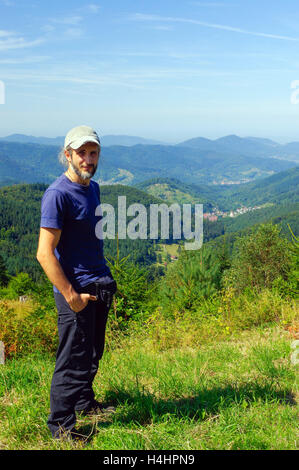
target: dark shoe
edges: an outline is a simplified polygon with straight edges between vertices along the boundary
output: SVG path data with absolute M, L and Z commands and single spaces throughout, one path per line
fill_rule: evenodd
M 71 430 L 64 430 L 62 429 L 57 431 L 53 437 L 55 438 L 53 439 L 59 439 L 63 441 L 86 441 L 88 437 L 79 432 L 76 428 L 72 428 Z
M 104 415 L 112 414 L 116 412 L 116 408 L 112 406 L 111 405 L 107 406 L 97 401 L 95 401 L 86 409 L 81 411 L 80 414 L 84 416 L 100 415 Z

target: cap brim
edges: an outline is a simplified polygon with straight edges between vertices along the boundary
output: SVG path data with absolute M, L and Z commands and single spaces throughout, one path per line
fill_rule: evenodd
M 100 146 L 100 141 L 90 136 L 85 136 L 87 137 L 81 137 L 77 139 L 73 142 L 70 145 L 72 149 L 76 150 L 86 143 L 94 143 Z

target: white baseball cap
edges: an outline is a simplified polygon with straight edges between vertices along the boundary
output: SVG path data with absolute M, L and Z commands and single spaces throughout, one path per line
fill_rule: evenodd
M 70 147 L 75 150 L 79 148 L 84 144 L 88 142 L 96 143 L 100 147 L 100 140 L 96 132 L 90 127 L 83 125 L 82 126 L 78 126 L 70 130 L 65 137 L 65 141 L 64 148 Z

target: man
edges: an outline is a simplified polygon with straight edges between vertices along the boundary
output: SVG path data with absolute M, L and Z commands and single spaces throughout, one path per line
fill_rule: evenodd
M 51 184 L 44 193 L 41 206 L 41 218 L 39 243 L 36 257 L 53 285 L 55 300 L 58 312 L 58 324 L 59 344 L 56 357 L 56 363 L 51 385 L 50 402 L 51 411 L 48 420 L 48 426 L 54 438 L 75 435 L 76 410 L 84 414 L 99 413 L 104 408 L 96 401 L 92 385 L 104 348 L 106 322 L 112 299 L 117 287 L 103 254 L 103 240 L 96 237 L 95 227 L 101 216 L 95 216 L 96 208 L 100 203 L 99 185 L 91 179 L 96 171 L 101 149 L 99 137 L 91 127 L 79 126 L 67 132 L 63 153 L 69 168 Z M 107 411 L 114 411 L 111 407 Z

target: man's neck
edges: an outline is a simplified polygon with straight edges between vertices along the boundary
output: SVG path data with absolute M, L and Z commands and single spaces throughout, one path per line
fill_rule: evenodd
M 73 171 L 72 168 L 69 167 L 65 174 L 68 178 L 71 181 L 75 183 L 82 184 L 80 185 L 88 186 L 90 182 L 90 179 L 84 179 L 82 178 Z

